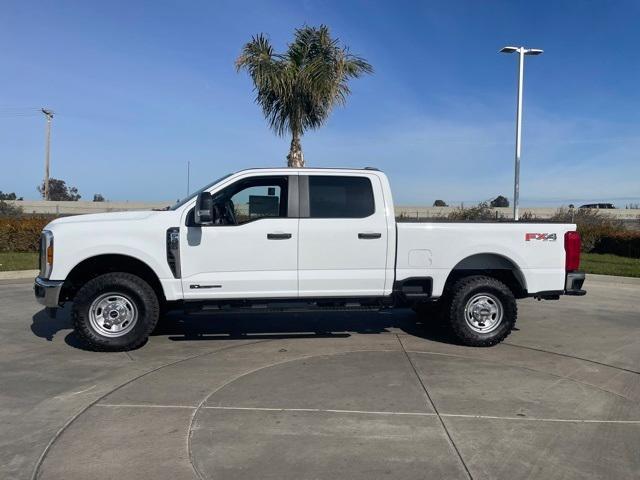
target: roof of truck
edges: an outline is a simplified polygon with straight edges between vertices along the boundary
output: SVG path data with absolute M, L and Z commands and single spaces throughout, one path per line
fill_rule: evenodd
M 355 168 L 341 167 L 258 167 L 242 169 L 235 172 L 234 174 L 243 172 L 247 171 L 266 170 L 274 170 L 297 171 L 337 171 L 341 172 L 350 171 L 356 172 L 371 171 L 376 171 L 381 172 L 381 170 L 375 167 L 368 167 Z

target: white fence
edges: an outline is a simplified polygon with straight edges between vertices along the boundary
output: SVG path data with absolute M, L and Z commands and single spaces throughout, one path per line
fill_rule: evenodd
M 101 213 L 108 212 L 142 210 L 161 209 L 173 204 L 173 202 L 102 202 L 80 201 L 39 201 L 26 200 L 22 201 L 9 201 L 8 203 L 21 207 L 24 213 L 49 214 L 63 214 L 65 215 L 74 214 Z
M 75 202 L 67 201 L 36 201 L 27 200 L 23 201 L 8 201 L 11 203 L 22 208 L 25 213 L 52 214 L 78 214 L 138 210 L 162 209 L 172 204 L 172 202 L 101 202 L 79 201 Z M 445 217 L 457 208 L 451 207 L 405 206 L 395 206 L 396 216 L 403 216 L 409 218 L 422 218 Z M 637 220 L 640 216 L 640 209 L 602 209 L 600 212 L 622 220 Z M 554 208 L 520 208 L 520 214 L 530 212 L 538 218 L 544 219 L 552 216 L 558 210 Z M 495 208 L 494 211 L 502 213 L 506 217 L 511 216 L 512 208 Z
M 408 218 L 422 218 L 445 217 L 450 213 L 456 211 L 457 207 L 441 207 L 407 206 L 396 206 L 395 210 L 397 217 L 401 215 Z M 616 218 L 620 220 L 635 220 L 640 219 L 640 209 L 621 209 L 600 209 L 599 212 Z M 519 207 L 519 215 L 521 216 L 528 212 L 541 219 L 546 219 L 551 217 L 557 212 L 558 208 L 540 207 Z M 502 214 L 506 218 L 512 217 L 513 210 L 510 206 L 503 208 L 492 208 L 491 211 Z M 476 206 L 470 204 L 468 207 Z

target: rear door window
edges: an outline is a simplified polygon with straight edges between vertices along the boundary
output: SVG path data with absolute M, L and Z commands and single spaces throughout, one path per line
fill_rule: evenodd
M 309 180 L 309 208 L 310 218 L 363 218 L 372 215 L 375 211 L 374 196 L 371 181 L 367 177 L 347 176 L 340 176 L 310 175 Z

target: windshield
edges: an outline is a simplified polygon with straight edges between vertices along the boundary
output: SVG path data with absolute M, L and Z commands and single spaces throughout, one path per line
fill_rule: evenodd
M 227 178 L 232 175 L 232 173 L 225 175 L 206 185 L 200 189 L 184 198 L 179 201 L 169 208 L 169 210 L 175 210 L 179 208 L 202 192 L 210 188 L 216 184 Z

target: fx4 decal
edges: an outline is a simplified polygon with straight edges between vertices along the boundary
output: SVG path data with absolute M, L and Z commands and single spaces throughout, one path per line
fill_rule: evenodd
M 557 234 L 555 233 L 526 233 L 525 236 L 525 240 L 528 241 L 534 240 L 549 241 L 556 241 L 557 239 Z

